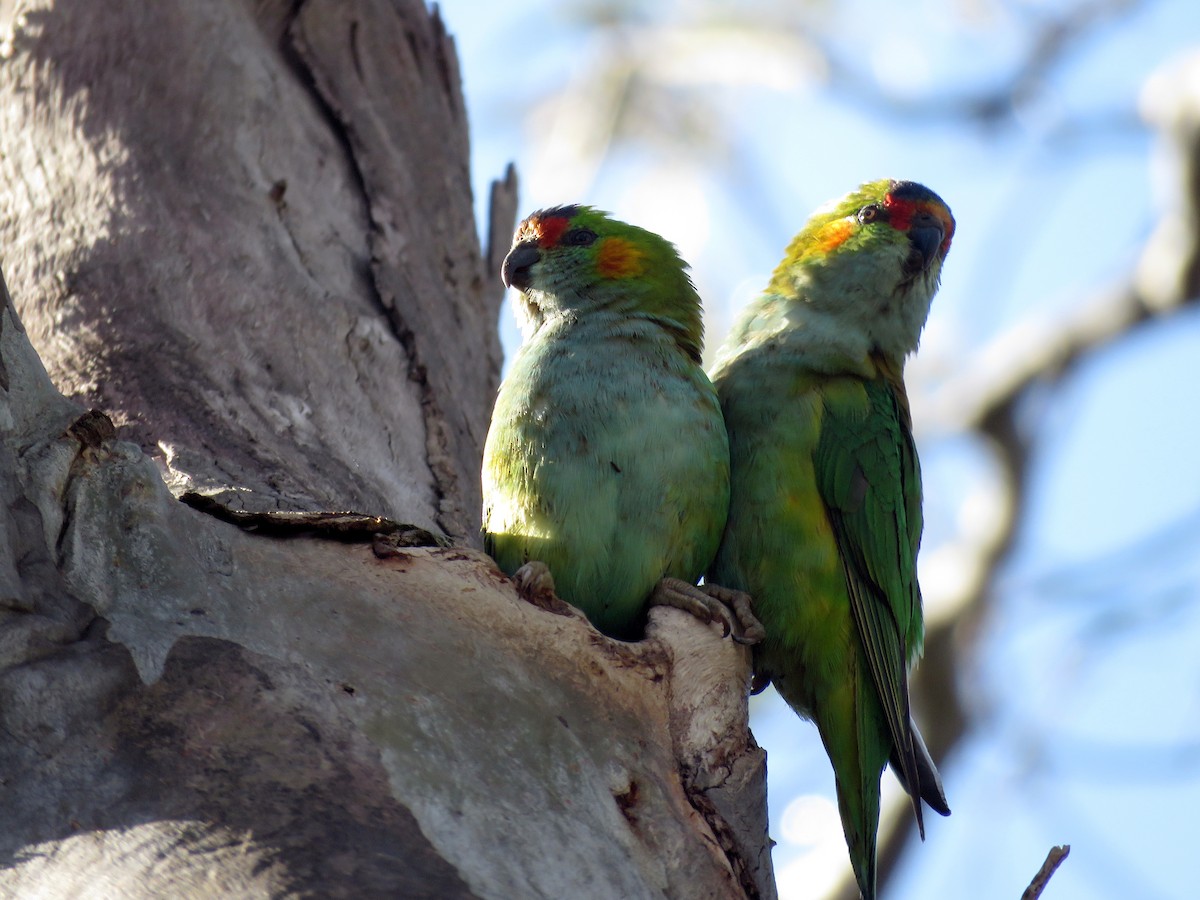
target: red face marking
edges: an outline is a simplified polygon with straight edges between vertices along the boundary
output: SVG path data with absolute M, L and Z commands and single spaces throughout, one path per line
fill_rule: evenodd
M 550 217 L 532 217 L 523 224 L 518 233 L 517 240 L 533 238 L 542 249 L 555 246 L 569 226 L 571 220 L 560 216 Z
M 890 194 L 885 197 L 883 204 L 888 213 L 888 223 L 898 230 L 907 231 L 911 226 L 914 215 L 918 213 L 928 213 L 938 219 L 942 226 L 944 234 L 941 249 L 942 254 L 948 251 L 954 232 L 954 221 L 943 207 L 935 203 L 922 202 L 901 198 L 897 198 Z
M 955 224 L 952 218 L 947 215 L 944 210 L 934 209 L 933 212 L 942 221 L 944 229 L 944 237 L 941 247 L 941 251 L 943 255 L 949 250 L 955 229 Z
M 896 230 L 907 231 L 911 224 L 912 216 L 916 211 L 917 205 L 914 201 L 897 198 L 890 194 L 885 197 L 883 204 L 888 213 L 888 221 Z

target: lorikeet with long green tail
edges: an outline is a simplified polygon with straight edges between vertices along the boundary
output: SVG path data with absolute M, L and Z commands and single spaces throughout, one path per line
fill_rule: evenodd
M 686 607 L 706 619 L 717 618 L 740 639 L 755 640 L 758 633 L 742 597 L 694 586 L 716 554 L 730 501 L 728 442 L 715 391 L 701 366 L 702 324 L 700 300 L 674 247 L 662 237 L 585 206 L 564 206 L 537 211 L 521 222 L 501 274 L 506 285 L 517 289 L 525 339 L 499 392 L 485 446 L 482 475 L 484 547 L 527 594 L 552 589 L 610 636 L 631 640 L 640 634 L 649 601 Z M 736 623 L 715 598 L 737 601 Z
M 755 652 L 756 680 L 771 680 L 791 708 L 816 723 L 835 772 L 839 809 L 853 867 L 863 897 L 875 900 L 880 775 L 888 762 L 910 795 L 923 838 L 922 799 L 942 815 L 949 814 L 938 773 L 910 716 L 907 672 L 921 652 L 924 629 L 916 565 L 922 527 L 921 479 L 903 376 L 905 358 L 916 349 L 956 226 L 948 207 L 934 192 L 913 182 L 883 180 L 870 183 L 818 211 L 792 241 L 763 294 L 750 305 L 724 345 L 713 372 L 731 443 L 731 508 L 722 544 L 708 576 L 718 583 L 750 593 L 767 636 Z

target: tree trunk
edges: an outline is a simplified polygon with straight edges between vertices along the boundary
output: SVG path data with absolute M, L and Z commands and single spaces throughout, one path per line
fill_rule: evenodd
M 480 452 L 499 372 L 497 265 L 516 211 L 513 176 L 494 186 L 488 252 L 481 252 L 472 215 L 466 124 L 453 43 L 419 0 L 116 0 L 0 1 L 0 128 L 0 259 L 21 317 L 4 289 L 0 325 L 0 530 L 0 894 L 67 896 L 745 897 L 774 895 L 766 840 L 764 759 L 746 729 L 747 652 L 676 610 L 655 611 L 646 641 L 626 645 L 600 636 L 578 615 L 559 616 L 520 602 L 508 580 L 477 550 Z M 356 509 L 451 535 L 455 547 L 370 547 L 324 537 L 255 534 L 175 500 L 189 490 L 244 511 Z

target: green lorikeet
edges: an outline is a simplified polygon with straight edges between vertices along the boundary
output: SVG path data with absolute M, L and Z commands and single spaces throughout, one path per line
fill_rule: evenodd
M 771 680 L 792 709 L 815 722 L 834 768 L 840 813 L 855 875 L 864 898 L 875 898 L 880 775 L 888 762 L 910 794 L 923 838 L 922 798 L 941 815 L 950 814 L 936 769 L 910 717 L 907 675 L 923 644 L 923 616 L 915 563 L 922 530 L 921 480 L 903 377 L 904 360 L 917 346 L 956 226 L 949 209 L 935 193 L 916 183 L 884 180 L 870 183 L 816 212 L 788 248 L 763 294 L 752 302 L 721 351 L 713 373 L 731 442 L 731 508 L 723 541 L 708 577 L 721 584 L 751 593 L 767 637 L 755 650 L 756 680 Z
M 598 629 L 627 640 L 640 634 L 648 601 L 683 606 L 707 619 L 719 617 L 728 631 L 731 623 L 724 608 L 694 586 L 715 555 L 726 519 L 729 496 L 728 441 L 714 388 L 701 367 L 702 325 L 700 300 L 674 247 L 662 237 L 583 206 L 563 206 L 534 212 L 520 224 L 502 270 L 504 284 L 517 289 L 525 339 L 499 392 L 485 446 L 482 472 L 484 549 L 523 587 L 553 588 L 558 596 L 582 610 Z

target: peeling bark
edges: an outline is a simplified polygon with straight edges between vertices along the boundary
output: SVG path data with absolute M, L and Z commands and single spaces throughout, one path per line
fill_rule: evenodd
M 514 175 L 495 185 L 486 259 L 476 236 L 467 172 L 467 135 L 452 41 L 421 3 L 402 0 L 40 2 L 0 8 L 13 22 L 0 65 L 0 238 L 27 335 L 5 288 L 0 323 L 0 894 L 186 896 L 771 897 L 763 756 L 745 728 L 749 653 L 678 610 L 653 610 L 647 639 L 627 645 L 599 635 L 579 613 L 555 614 L 523 602 L 491 561 L 470 546 L 478 526 L 478 463 L 499 369 L 495 264 L 514 216 Z M 351 510 L 414 524 L 373 549 L 360 517 L 260 517 L 262 512 Z M 457 546 L 410 547 L 424 528 L 457 536 Z M 262 525 L 319 522 L 312 535 Z M 235 511 L 208 515 L 214 501 Z
M 125 437 L 159 461 L 174 489 L 221 493 L 225 502 L 247 509 L 353 509 L 391 516 L 473 540 L 478 528 L 478 459 L 502 357 L 494 327 L 502 286 L 484 267 L 472 217 L 465 122 L 452 43 L 420 2 L 158 3 L 61 1 L 23 4 L 0 76 L 7 153 L 0 160 L 0 233 L 8 282 L 56 384 L 69 396 L 110 412 Z M 500 206 L 513 213 L 512 190 Z

